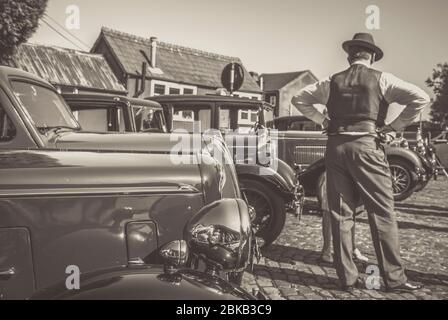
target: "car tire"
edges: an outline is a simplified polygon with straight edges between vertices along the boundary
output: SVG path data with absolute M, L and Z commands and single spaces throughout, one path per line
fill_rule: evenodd
M 394 199 L 396 201 L 402 201 L 408 198 L 414 192 L 415 180 L 414 174 L 411 166 L 408 162 L 399 159 L 391 158 L 393 159 L 388 159 L 391 175 L 393 187 Z
M 240 181 L 240 186 L 250 206 L 253 206 L 256 212 L 254 222 L 256 227 L 259 228 L 256 233 L 257 237 L 262 239 L 261 247 L 265 247 L 273 243 L 280 234 L 285 224 L 286 216 L 286 206 L 285 201 L 281 195 L 270 186 L 254 179 L 246 179 L 242 178 Z

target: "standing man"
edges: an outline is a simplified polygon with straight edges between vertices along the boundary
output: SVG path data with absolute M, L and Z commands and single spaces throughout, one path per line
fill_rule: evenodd
M 383 58 L 383 52 L 375 43 L 372 35 L 367 33 L 357 33 L 352 40 L 344 42 L 342 46 L 348 55 L 349 68 L 303 89 L 290 102 L 307 117 L 325 128 L 328 138 L 325 159 L 327 174 L 327 189 L 332 228 L 335 266 L 343 289 L 349 291 L 360 284 L 358 277 L 358 271 L 352 257 L 352 230 L 356 208 L 361 200 L 367 212 L 374 246 L 381 274 L 387 290 L 394 291 L 413 291 L 422 287 L 407 282 L 400 254 L 397 223 L 394 208 L 392 183 L 389 167 L 379 135 L 402 129 L 417 119 L 421 111 L 430 101 L 428 96 L 423 90 L 392 75 L 372 69 L 371 64 Z M 399 116 L 389 124 L 385 124 L 389 104 L 395 103 L 406 106 Z M 323 104 L 327 106 L 328 118 L 317 110 L 313 104 Z

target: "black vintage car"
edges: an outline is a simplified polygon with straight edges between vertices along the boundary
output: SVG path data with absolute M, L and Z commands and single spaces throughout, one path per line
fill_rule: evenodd
M 268 124 L 269 127 L 279 130 L 278 139 L 279 157 L 301 172 L 299 176 L 301 182 L 304 186 L 306 194 L 310 195 L 314 195 L 318 192 L 317 188 L 319 179 L 321 179 L 325 171 L 325 165 L 323 159 L 326 147 L 327 136 L 322 133 L 321 128 L 302 116 L 290 116 L 275 119 Z M 392 145 L 385 145 L 385 150 L 390 167 L 393 181 L 394 197 L 396 201 L 402 201 L 409 197 L 412 193 L 423 189 L 436 172 L 436 166 L 433 160 L 432 156 L 426 156 L 404 147 Z
M 211 186 L 203 181 L 214 182 L 215 173 L 197 165 L 170 166 L 169 155 L 143 153 L 138 154 L 72 151 L 16 150 L 0 150 L 0 299 L 251 299 L 252 295 L 214 275 L 219 271 L 237 271 L 246 268 L 251 249 L 250 220 L 246 203 L 239 199 L 223 199 L 207 204 Z M 207 274 L 186 268 L 194 257 L 203 257 L 207 267 Z M 70 285 L 69 277 L 76 268 L 81 274 L 78 288 Z
M 263 128 L 265 114 L 272 106 L 262 101 L 221 95 L 161 95 L 147 98 L 160 103 L 164 109 L 169 132 L 206 132 L 210 130 L 219 130 L 224 136 L 227 144 L 232 151 L 241 188 L 247 199 L 249 204 L 255 208 L 256 215 L 255 224 L 258 230 L 257 234 L 263 238 L 266 245 L 274 241 L 280 233 L 285 223 L 286 212 L 289 208 L 299 215 L 303 207 L 303 195 L 302 188 L 292 168 L 286 163 L 277 157 L 268 131 Z
M 214 202 L 225 198 L 238 199 L 242 198 L 234 165 L 231 160 L 221 164 L 212 152 L 218 151 L 225 155 L 228 151 L 223 140 L 215 136 L 199 135 L 199 138 L 191 135 L 156 133 L 149 134 L 135 133 L 124 134 L 120 133 L 103 133 L 83 131 L 63 99 L 49 83 L 29 73 L 6 67 L 0 67 L 0 150 L 22 149 L 27 150 L 33 149 L 108 152 L 118 153 L 128 152 L 136 154 L 152 154 L 155 160 L 152 160 L 155 167 L 160 165 L 155 157 L 163 157 L 165 168 L 160 168 L 161 184 L 167 176 L 180 181 L 185 178 L 195 178 L 203 185 L 201 195 L 201 202 L 194 206 L 186 201 L 181 207 L 192 215 L 202 207 Z M 174 232 L 180 232 L 184 226 L 180 223 L 174 223 L 171 229 L 172 233 L 164 233 L 171 238 L 165 241 L 178 239 Z M 189 148 L 175 152 L 171 152 L 175 146 L 179 144 L 179 140 L 185 141 L 189 144 Z M 183 165 L 194 164 L 197 168 L 194 174 L 185 169 Z M 181 219 L 172 221 L 186 222 Z M 242 277 L 240 272 L 236 279 Z M 205 163 L 202 159 L 209 159 Z

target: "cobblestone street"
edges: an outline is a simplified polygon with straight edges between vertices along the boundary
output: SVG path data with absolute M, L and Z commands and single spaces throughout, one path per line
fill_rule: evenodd
M 255 265 L 252 273 L 246 272 L 242 285 L 247 289 L 258 288 L 271 299 L 448 299 L 448 181 L 443 176 L 436 181 L 431 181 L 423 191 L 416 193 L 404 202 L 396 204 L 396 211 L 398 216 L 402 256 L 406 265 L 408 280 L 423 283 L 424 288 L 413 294 L 387 293 L 381 290 L 356 289 L 352 294 L 339 290 L 335 269 L 331 265 L 319 262 L 322 241 L 320 216 L 315 212 L 316 202 L 314 198 L 309 198 L 301 221 L 291 215 L 288 216 L 286 225 L 280 238 L 272 245 L 263 251 L 263 258 Z M 357 264 L 360 275 L 364 280 L 368 276 L 365 272 L 368 265 L 376 263 L 367 217 L 364 213 L 357 219 L 356 240 L 359 250 L 369 258 L 369 262 Z

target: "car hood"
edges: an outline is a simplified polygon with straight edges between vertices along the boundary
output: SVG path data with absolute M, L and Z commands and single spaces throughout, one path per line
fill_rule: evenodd
M 202 147 L 202 140 L 200 135 L 186 134 L 151 133 L 100 133 L 78 132 L 66 132 L 58 135 L 49 140 L 50 144 L 58 149 L 79 150 L 114 151 L 131 152 L 169 153 L 194 153 L 200 151 Z

